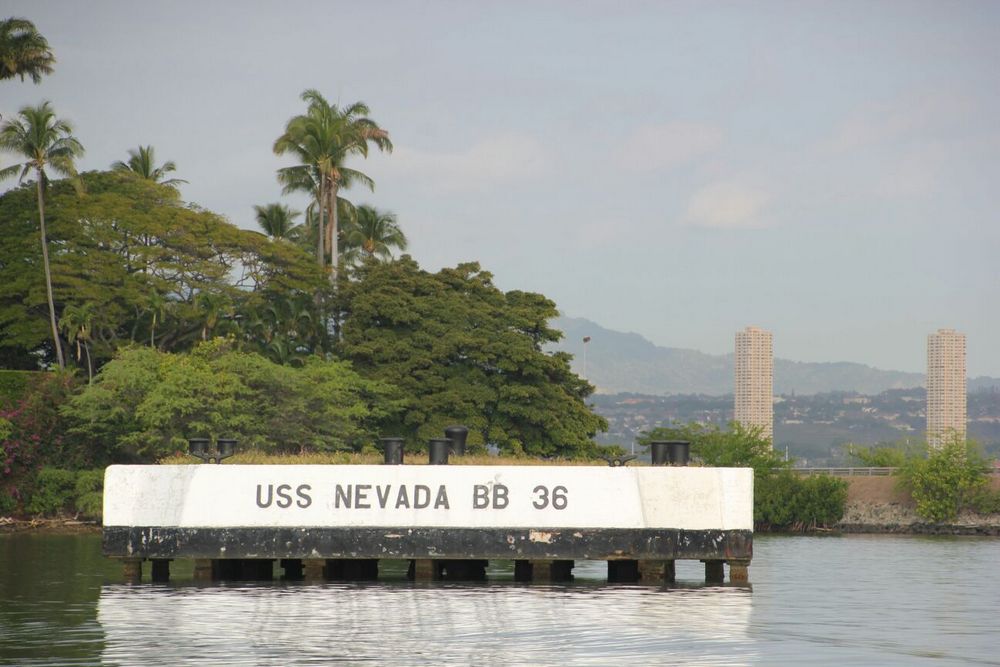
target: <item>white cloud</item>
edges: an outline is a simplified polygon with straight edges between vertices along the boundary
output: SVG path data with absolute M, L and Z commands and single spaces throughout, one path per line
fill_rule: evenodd
M 957 94 L 934 93 L 926 92 L 920 95 L 909 95 L 887 102 L 867 104 L 856 110 L 839 125 L 833 134 L 824 144 L 825 148 L 835 153 L 846 152 L 907 139 L 916 135 L 925 137 L 929 134 L 942 133 L 961 125 L 976 104 L 967 97 Z
M 664 124 L 643 126 L 632 133 L 627 139 L 616 157 L 617 164 L 621 167 L 637 171 L 648 171 L 675 167 L 717 150 L 723 144 L 724 134 L 720 128 L 707 124 L 684 122 L 672 122 Z
M 735 181 L 724 181 L 710 184 L 699 189 L 692 195 L 683 221 L 689 225 L 713 228 L 734 229 L 755 229 L 773 226 L 774 222 L 763 217 L 762 213 L 771 200 L 771 196 L 765 191 L 759 188 Z
M 546 174 L 550 161 L 543 146 L 534 138 L 523 134 L 509 133 L 485 138 L 458 152 L 435 152 L 397 145 L 390 159 L 385 161 L 384 171 L 403 178 L 416 185 L 436 193 L 479 192 L 493 190 L 506 185 L 528 182 Z

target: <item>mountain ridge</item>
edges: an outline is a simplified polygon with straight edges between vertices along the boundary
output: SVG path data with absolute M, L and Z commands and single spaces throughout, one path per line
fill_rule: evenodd
M 572 369 L 592 382 L 601 394 L 634 393 L 656 395 L 685 394 L 725 395 L 733 393 L 734 354 L 714 355 L 690 349 L 659 346 L 637 333 L 610 330 L 588 319 L 559 315 L 551 324 L 566 335 L 550 348 L 573 354 Z M 854 362 L 804 362 L 774 358 L 774 394 L 813 394 L 837 391 L 877 394 L 888 389 L 903 389 L 925 386 L 925 374 L 881 369 Z M 968 391 L 1000 386 L 1000 379 L 983 377 L 969 380 Z M 590 343 L 582 343 L 585 336 L 590 336 Z

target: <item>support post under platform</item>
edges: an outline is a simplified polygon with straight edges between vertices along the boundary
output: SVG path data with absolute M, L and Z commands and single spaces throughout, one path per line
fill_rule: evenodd
M 729 560 L 729 579 L 731 583 L 745 583 L 749 582 L 748 568 L 751 560 Z

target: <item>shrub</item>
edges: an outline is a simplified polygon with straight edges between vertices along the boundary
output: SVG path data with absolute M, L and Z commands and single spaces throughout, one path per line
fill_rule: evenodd
M 53 516 L 69 509 L 75 493 L 77 475 L 74 471 L 54 468 L 42 468 L 37 475 L 34 487 L 25 510 L 32 515 L 45 516 Z
M 988 467 L 974 445 L 956 437 L 948 440 L 938 447 L 928 448 L 927 457 L 910 457 L 901 470 L 901 482 L 915 500 L 917 514 L 927 520 L 940 523 L 954 520 L 962 509 L 971 506 L 976 498 L 983 498 L 988 482 L 986 475 Z
M 95 469 L 93 470 L 84 470 L 77 472 L 74 490 L 74 504 L 76 512 L 84 518 L 100 520 L 102 516 L 103 506 L 103 489 L 104 469 Z
M 33 480 L 24 509 L 26 513 L 33 516 L 45 516 L 50 517 L 62 514 L 74 515 L 90 519 L 101 519 L 103 506 L 103 485 L 104 469 L 72 470 L 47 467 L 40 470 Z M 17 507 L 15 503 L 9 511 L 13 511 Z
M 968 506 L 975 512 L 979 514 L 1000 514 L 1000 491 L 995 491 L 985 486 L 973 493 Z
M 839 522 L 845 511 L 847 496 L 847 481 L 824 475 L 801 477 L 787 470 L 755 479 L 754 518 L 756 524 L 765 529 L 794 530 L 805 530 L 834 525 Z
M 65 402 L 73 387 L 72 377 L 66 373 L 51 372 L 32 374 L 26 391 L 18 401 L 0 409 L 0 483 L 17 497 L 23 487 L 29 486 L 40 468 L 55 465 L 62 467 L 86 467 L 93 464 L 90 458 L 91 453 L 86 447 L 72 446 L 66 441 L 64 434 L 66 430 L 58 413 L 59 406 Z
M 10 489 L 6 488 L 0 488 L 0 516 L 7 516 L 14 513 L 17 507 L 17 500 Z

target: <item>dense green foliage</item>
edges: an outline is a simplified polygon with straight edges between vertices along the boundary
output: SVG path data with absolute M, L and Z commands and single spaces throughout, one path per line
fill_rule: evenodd
M 151 462 L 175 451 L 185 452 L 188 437 L 232 437 L 239 440 L 241 448 L 280 452 L 357 449 L 376 437 L 378 425 L 399 410 L 390 385 L 360 377 L 347 363 L 310 358 L 300 367 L 276 364 L 257 354 L 233 350 L 231 342 L 218 339 L 201 345 L 188 354 L 165 353 L 145 347 L 125 348 L 101 370 L 94 382 L 69 400 L 62 413 L 70 419 L 70 432 L 106 452 L 114 459 Z
M 431 273 L 421 270 L 408 256 L 390 263 L 367 262 L 358 272 L 355 281 L 341 283 L 339 297 L 342 308 L 342 337 L 338 350 L 363 375 L 397 384 L 408 399 L 406 410 L 385 425 L 385 431 L 419 443 L 441 435 L 445 425 L 464 422 L 470 429 L 470 445 L 496 444 L 503 453 L 525 453 L 535 456 L 573 456 L 594 453 L 593 433 L 606 427 L 606 422 L 589 409 L 584 401 L 594 387 L 571 372 L 567 353 L 543 353 L 542 346 L 562 336 L 546 323 L 556 315 L 555 305 L 542 295 L 517 291 L 503 292 L 493 285 L 492 276 L 473 262 Z
M 987 464 L 973 445 L 957 438 L 951 438 L 939 447 L 929 447 L 925 456 L 909 456 L 900 471 L 901 482 L 911 494 L 916 504 L 916 511 L 923 518 L 936 522 L 945 522 L 954 520 L 962 509 L 971 508 L 975 501 L 983 502 L 987 494 Z
M 847 481 L 826 476 L 802 477 L 788 470 L 790 463 L 772 449 L 770 441 L 762 436 L 759 428 L 749 428 L 733 421 L 725 431 L 715 426 L 695 423 L 657 428 L 643 434 L 637 441 L 646 446 L 653 440 L 683 440 L 691 442 L 691 452 L 694 462 L 715 467 L 751 467 L 754 471 L 754 520 L 758 528 L 769 530 L 806 530 L 835 524 L 842 518 L 846 505 Z
M 23 396 L 32 378 L 35 374 L 29 371 L 13 370 L 4 370 L 0 369 L 0 406 L 20 400 Z
M 842 518 L 846 504 L 848 484 L 846 480 L 825 475 L 807 476 L 796 475 L 791 470 L 783 470 L 763 477 L 755 477 L 754 512 L 754 521 L 759 528 L 798 531 L 834 525 Z
M 315 294 L 326 285 L 321 274 L 303 251 L 293 245 L 272 243 L 258 233 L 239 229 L 214 214 L 184 204 L 172 188 L 121 173 L 93 172 L 81 175 L 87 193 L 81 196 L 67 181 L 51 183 L 47 206 L 50 242 L 61 249 L 52 256 L 54 297 L 60 320 L 69 312 L 86 313 L 90 351 L 98 368 L 122 343 L 145 342 L 167 351 L 186 350 L 199 341 L 226 332 L 265 354 L 287 354 L 288 349 L 311 352 L 325 345 L 325 332 L 319 327 Z M 6 228 L 0 242 L 0 346 L 28 352 L 48 350 L 47 310 L 33 188 L 23 187 L 0 195 L 0 217 Z M 63 327 L 63 335 L 69 337 L 79 327 Z
M 54 516 L 62 514 L 76 515 L 83 518 L 100 519 L 102 512 L 103 469 L 85 470 L 74 470 L 46 467 L 38 471 L 24 510 L 35 516 Z

